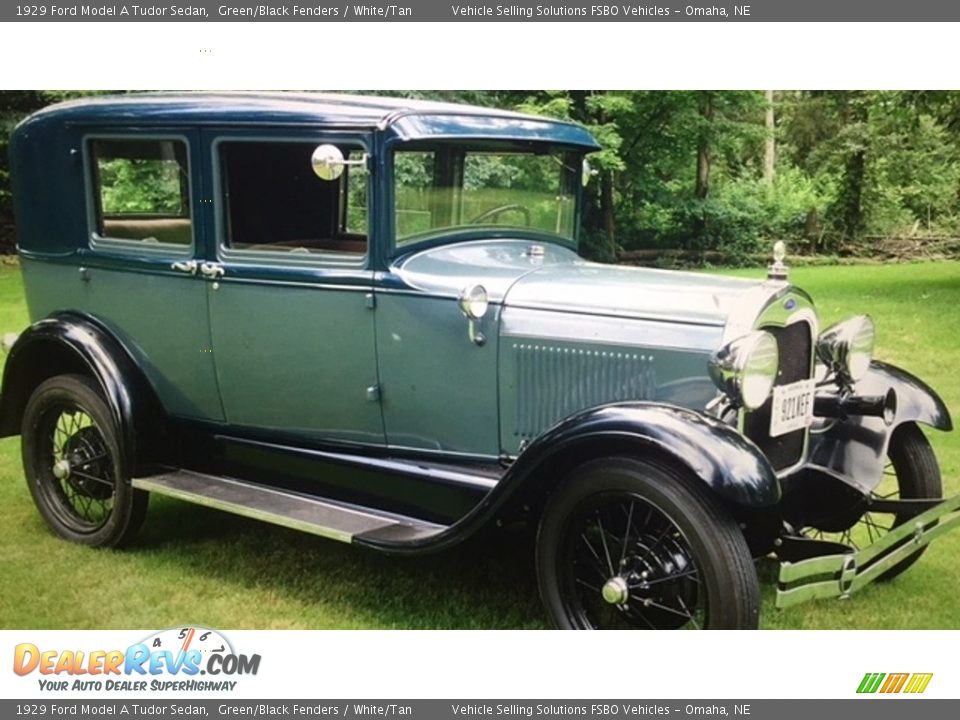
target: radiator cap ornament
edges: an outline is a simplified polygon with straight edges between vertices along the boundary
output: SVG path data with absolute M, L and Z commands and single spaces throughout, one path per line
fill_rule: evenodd
M 787 281 L 788 277 L 788 267 L 783 263 L 786 256 L 786 244 L 781 240 L 774 242 L 773 251 L 773 258 L 774 262 L 769 266 L 767 279 L 777 281 Z

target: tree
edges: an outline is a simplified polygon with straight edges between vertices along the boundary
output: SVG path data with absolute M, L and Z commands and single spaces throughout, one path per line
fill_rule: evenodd
M 770 187 L 773 183 L 775 174 L 776 158 L 776 148 L 774 98 L 774 90 L 766 90 L 765 95 L 766 108 L 765 117 L 765 127 L 766 133 L 763 176 L 765 183 Z
M 525 111 L 575 121 L 588 127 L 603 148 L 589 159 L 598 176 L 586 188 L 581 249 L 589 256 L 612 261 L 625 250 L 666 248 L 721 251 L 734 260 L 768 249 L 771 239 L 790 240 L 792 251 L 837 252 L 852 247 L 868 252 L 864 238 L 873 235 L 960 234 L 960 91 L 733 91 L 501 90 L 497 91 L 389 91 L 376 94 L 459 102 Z M 12 221 L 5 142 L 7 134 L 22 117 L 47 104 L 80 93 L 0 92 L 0 121 L 5 126 L 0 149 L 0 251 L 12 250 Z

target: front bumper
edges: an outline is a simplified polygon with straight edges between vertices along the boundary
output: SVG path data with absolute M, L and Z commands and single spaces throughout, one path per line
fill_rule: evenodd
M 929 507 L 886 534 L 870 545 L 859 550 L 834 543 L 819 543 L 827 553 L 794 562 L 781 562 L 775 607 L 783 609 L 813 599 L 845 598 L 869 584 L 920 549 L 960 525 L 960 495 Z M 906 509 L 923 501 L 902 501 Z

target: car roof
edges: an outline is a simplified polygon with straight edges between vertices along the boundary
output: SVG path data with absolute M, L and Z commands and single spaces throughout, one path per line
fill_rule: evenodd
M 598 150 L 598 144 L 585 128 L 569 122 L 492 108 L 404 98 L 301 92 L 163 92 L 96 96 L 67 101 L 43 109 L 29 118 L 96 125 L 140 124 L 258 125 L 357 127 L 372 128 L 391 133 L 401 139 L 502 137 L 507 140 L 543 140 Z

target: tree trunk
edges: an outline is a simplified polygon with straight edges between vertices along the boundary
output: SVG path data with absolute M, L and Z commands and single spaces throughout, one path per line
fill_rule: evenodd
M 863 231 L 865 224 L 863 196 L 866 179 L 866 162 L 867 126 L 869 118 L 867 103 L 861 92 L 852 90 L 846 96 L 842 114 L 846 132 L 852 132 L 855 140 L 853 149 L 846 157 L 838 195 L 838 201 L 840 205 L 842 229 L 844 240 L 855 243 Z
M 844 201 L 843 218 L 844 236 L 847 241 L 855 242 L 859 236 L 864 225 L 863 206 L 863 189 L 865 177 L 865 151 L 857 150 L 848 157 L 845 167 L 843 182 L 845 189 L 843 196 Z
M 700 110 L 702 125 L 699 135 L 697 161 L 697 172 L 695 193 L 697 198 L 702 200 L 707 198 L 709 192 L 711 161 L 710 148 L 711 142 L 711 124 L 714 116 L 713 97 L 711 92 L 705 92 L 701 93 Z
M 601 176 L 600 199 L 600 209 L 609 258 L 612 262 L 617 259 L 619 249 L 616 238 L 616 228 L 614 198 L 614 170 L 605 170 Z M 598 113 L 597 121 L 602 125 L 609 121 L 606 111 L 601 109 Z
M 602 174 L 601 185 L 601 195 L 600 199 L 604 230 L 606 238 L 611 262 L 617 259 L 618 247 L 616 240 L 616 230 L 614 204 L 613 189 L 613 171 L 607 171 Z
M 710 186 L 712 125 L 714 114 L 713 96 L 711 92 L 705 91 L 700 93 L 699 113 L 701 122 L 698 137 L 696 182 L 695 187 L 695 197 L 702 202 L 708 198 Z M 705 207 L 701 207 L 693 223 L 693 236 L 701 244 L 706 241 L 707 230 L 706 211 Z
M 809 249 L 811 254 L 817 254 L 819 250 L 819 244 L 822 233 L 818 208 L 814 207 L 808 211 L 806 216 L 804 233 L 805 237 L 809 244 Z
M 765 121 L 766 135 L 763 179 L 766 185 L 771 186 L 773 185 L 775 175 L 776 153 L 775 125 L 774 94 L 774 90 L 766 90 L 766 110 Z

